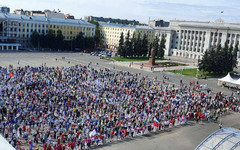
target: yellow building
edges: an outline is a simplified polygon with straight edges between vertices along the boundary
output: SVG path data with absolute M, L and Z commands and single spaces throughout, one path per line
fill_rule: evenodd
M 118 50 L 117 49 L 119 45 L 119 42 L 121 34 L 123 31 L 124 38 L 124 40 L 128 32 L 130 33 L 130 37 L 131 39 L 133 35 L 135 32 L 136 38 L 140 32 L 141 39 L 145 33 L 148 37 L 148 40 L 150 44 L 153 40 L 155 36 L 155 32 L 154 28 L 147 26 L 143 26 L 127 25 L 111 23 L 99 22 L 101 33 L 102 37 L 103 35 L 104 43 L 107 45 L 108 49 L 114 50 Z
M 79 34 L 78 33 L 82 32 L 85 36 L 90 37 L 94 36 L 95 34 L 95 25 L 89 23 L 83 20 L 68 19 L 64 18 L 59 18 L 40 16 L 34 16 L 22 15 L 6 13 L 0 13 L 0 49 L 4 49 L 5 48 L 1 46 L 1 43 L 9 42 L 12 43 L 20 43 L 22 48 L 29 48 L 31 47 L 31 43 L 30 41 L 31 35 L 35 30 L 39 33 L 42 34 L 46 34 L 48 30 L 53 29 L 57 34 L 57 30 L 61 30 L 63 35 L 65 38 L 65 40 L 70 40 L 77 36 Z

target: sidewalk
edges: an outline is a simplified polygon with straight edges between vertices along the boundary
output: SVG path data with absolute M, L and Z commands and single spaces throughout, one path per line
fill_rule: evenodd
M 152 67 L 143 66 L 142 69 L 141 69 L 141 65 L 142 63 L 146 63 L 146 61 L 137 62 L 133 62 L 133 63 L 134 64 L 130 65 L 131 62 L 127 62 L 113 61 L 114 62 L 110 62 L 110 64 L 114 64 L 120 66 L 126 67 L 142 70 L 149 72 L 153 72 L 153 71 L 155 72 L 159 72 L 169 70 L 178 70 L 179 68 L 178 66 L 168 67 L 162 67 L 154 68 L 154 70 L 152 71 L 151 68 Z M 183 69 L 187 69 L 196 68 L 198 67 L 194 64 L 192 63 L 187 63 L 186 62 L 187 66 L 182 66 Z M 166 62 L 170 60 L 163 60 L 165 61 L 160 61 L 162 62 Z M 183 62 L 174 61 L 174 62 L 181 63 Z

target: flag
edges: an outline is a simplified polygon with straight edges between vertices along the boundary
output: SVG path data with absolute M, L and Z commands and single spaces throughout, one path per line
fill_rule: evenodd
M 14 75 L 11 71 L 9 74 L 10 78 L 11 77 Z
M 30 150 L 34 149 L 33 148 L 33 143 L 31 139 Z

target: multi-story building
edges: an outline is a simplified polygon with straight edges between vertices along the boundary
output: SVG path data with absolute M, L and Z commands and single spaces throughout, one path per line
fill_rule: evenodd
M 140 34 L 141 39 L 145 33 L 148 37 L 149 42 L 152 42 L 155 36 L 155 34 L 154 29 L 148 26 L 143 26 L 127 25 L 111 23 L 99 22 L 101 33 L 101 34 L 103 37 L 104 41 L 108 48 L 113 50 L 117 50 L 118 46 L 119 46 L 119 42 L 121 34 L 123 31 L 124 39 L 129 31 L 130 35 L 130 39 L 132 37 L 135 32 L 136 37 Z
M 41 34 L 46 34 L 49 29 L 53 30 L 56 34 L 57 30 L 61 30 L 63 35 L 65 38 L 65 40 L 70 40 L 74 38 L 78 35 L 79 32 L 81 32 L 86 36 L 94 36 L 95 34 L 95 25 L 89 23 L 83 20 L 68 19 L 63 17 L 63 18 L 56 16 L 55 15 L 51 13 L 47 16 L 22 15 L 14 14 L 10 14 L 0 13 L 0 42 L 3 45 L 0 44 L 0 49 L 18 49 L 18 47 L 9 47 L 3 46 L 7 44 L 2 43 L 9 43 L 16 44 L 21 44 L 22 48 L 31 48 L 31 41 L 30 43 L 31 36 L 34 31 L 36 31 Z
M 168 21 L 160 20 L 149 20 L 148 25 L 152 27 L 168 27 L 169 26 L 169 22 Z
M 114 22 L 121 23 L 126 23 L 134 25 L 138 25 L 140 24 L 139 21 L 134 20 L 120 19 L 108 18 L 100 17 L 90 16 L 86 16 L 85 15 L 84 20 L 89 21 L 104 22 L 109 22 L 116 23 Z
M 10 13 L 10 8 L 6 7 L 0 7 L 0 13 Z
M 165 55 L 182 57 L 194 59 L 201 59 L 205 51 L 217 46 L 220 43 L 223 47 L 226 40 L 229 45 L 234 45 L 240 41 L 240 24 L 229 23 L 225 23 L 220 19 L 213 22 L 207 22 L 185 21 L 180 21 L 176 20 L 170 21 L 170 26 L 165 28 L 164 27 L 156 28 L 156 36 L 162 37 L 158 34 L 162 33 L 166 34 L 166 44 Z

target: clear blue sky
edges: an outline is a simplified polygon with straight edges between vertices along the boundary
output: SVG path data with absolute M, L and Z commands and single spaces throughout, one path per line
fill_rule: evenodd
M 2 5 L 10 7 L 12 12 L 15 9 L 37 10 L 54 9 L 60 9 L 64 13 L 69 13 L 75 16 L 75 18 L 82 18 L 87 15 L 109 17 L 116 18 L 129 19 L 133 19 L 138 20 L 141 22 L 147 23 L 149 17 L 152 19 L 159 19 L 172 20 L 176 19 L 181 20 L 190 20 L 209 21 L 213 21 L 217 19 L 222 18 L 226 22 L 231 22 L 240 23 L 240 0 L 0 0 L 0 5 Z M 221 13 L 222 10 L 225 13 Z

